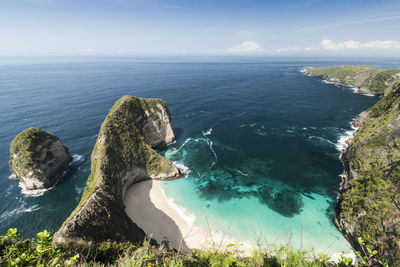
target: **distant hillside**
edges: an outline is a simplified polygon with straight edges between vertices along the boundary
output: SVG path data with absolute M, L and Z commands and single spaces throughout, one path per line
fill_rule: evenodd
M 368 65 L 356 65 L 354 66 L 338 66 L 325 68 L 307 67 L 303 69 L 303 72 L 311 76 L 320 77 L 328 81 L 346 86 L 359 88 L 359 93 L 379 95 L 387 95 L 396 85 L 400 84 L 400 68 L 394 69 L 388 69 L 378 68 Z

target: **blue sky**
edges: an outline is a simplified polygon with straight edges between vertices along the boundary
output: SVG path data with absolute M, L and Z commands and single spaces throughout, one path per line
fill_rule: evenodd
M 293 0 L 289 1 L 247 0 L 0 0 L 0 55 L 199 55 L 278 55 L 355 56 L 400 56 L 400 0 Z

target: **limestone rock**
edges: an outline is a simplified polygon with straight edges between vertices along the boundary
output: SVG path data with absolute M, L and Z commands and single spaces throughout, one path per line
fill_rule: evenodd
M 52 187 L 58 179 L 69 166 L 69 164 L 72 160 L 67 147 L 64 146 L 59 138 L 38 128 L 28 128 L 16 136 L 11 143 L 10 148 L 10 164 L 11 170 L 24 184 L 27 189 L 42 189 Z
M 160 99 L 148 99 L 125 96 L 116 102 L 102 124 L 91 158 L 91 172 L 80 202 L 55 235 L 54 242 L 62 242 L 76 240 L 99 242 L 109 240 L 139 242 L 144 241 L 145 233 L 125 214 L 123 200 L 126 189 L 132 184 L 148 179 L 171 179 L 180 177 L 184 174 L 169 160 L 163 157 L 151 148 L 164 146 L 174 141 L 174 135 L 172 130 L 169 112 L 164 101 Z

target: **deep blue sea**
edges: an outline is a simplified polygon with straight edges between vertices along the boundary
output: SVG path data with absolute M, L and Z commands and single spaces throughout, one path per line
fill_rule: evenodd
M 229 235 L 240 240 L 253 242 L 262 239 L 272 243 L 281 240 L 299 242 L 316 247 L 343 249 L 349 247 L 331 222 L 343 170 L 339 157 L 345 139 L 352 129 L 350 123 L 356 115 L 374 104 L 379 98 L 354 94 L 351 89 L 324 83 L 318 79 L 305 76 L 299 71 L 305 66 L 325 66 L 351 64 L 369 64 L 380 67 L 399 67 L 400 61 L 385 59 L 340 59 L 270 58 L 210 58 L 91 58 L 69 59 L 8 58 L 0 60 L 0 230 L 3 234 L 9 227 L 17 227 L 27 238 L 44 229 L 55 232 L 78 203 L 90 170 L 90 157 L 101 123 L 116 100 L 126 94 L 143 97 L 159 97 L 166 101 L 170 110 L 177 141 L 163 153 L 172 160 L 185 165 L 190 172 L 188 178 L 162 183 L 166 195 L 198 221 L 199 226 L 211 223 L 214 231 L 224 231 L 229 228 Z M 68 174 L 52 189 L 40 195 L 23 194 L 17 179 L 13 178 L 9 170 L 9 145 L 14 136 L 27 127 L 39 127 L 60 137 L 76 158 Z

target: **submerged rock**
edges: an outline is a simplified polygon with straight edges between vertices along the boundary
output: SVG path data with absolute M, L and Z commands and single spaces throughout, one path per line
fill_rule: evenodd
M 60 139 L 54 135 L 46 132 L 39 128 L 28 128 L 16 136 L 12 141 L 10 147 L 10 164 L 11 170 L 27 189 L 45 189 L 53 186 L 57 180 L 69 166 L 69 164 L 72 160 L 67 147 L 63 145 Z
M 91 173 L 79 204 L 64 223 L 54 237 L 55 242 L 63 242 L 73 240 L 80 240 L 98 242 L 109 240 L 139 242 L 144 241 L 145 233 L 125 214 L 123 200 L 126 189 L 132 184 L 148 179 L 170 179 L 182 177 L 183 173 L 169 160 L 158 154 L 153 148 L 167 145 L 174 140 L 169 113 L 164 101 L 160 99 L 148 99 L 125 96 L 116 102 L 102 124 L 91 158 Z

